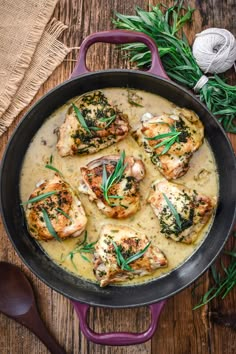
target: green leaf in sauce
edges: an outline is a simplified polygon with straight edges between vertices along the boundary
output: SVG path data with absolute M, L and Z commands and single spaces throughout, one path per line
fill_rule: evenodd
M 43 207 L 42 210 L 44 221 L 49 232 L 57 241 L 62 242 L 62 241 L 57 234 L 52 224 L 49 216 L 47 212 Z

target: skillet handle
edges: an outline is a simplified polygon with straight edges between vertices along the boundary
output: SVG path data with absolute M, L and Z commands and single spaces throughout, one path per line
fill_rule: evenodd
M 87 314 L 90 307 L 89 305 L 80 303 L 81 302 L 72 301 L 76 312 L 79 318 L 81 331 L 88 340 L 98 344 L 108 345 L 113 346 L 130 345 L 134 345 L 143 343 L 151 339 L 155 332 L 158 324 L 159 317 L 166 302 L 166 299 L 158 303 L 149 305 L 151 313 L 151 322 L 149 328 L 145 331 L 141 333 L 118 332 L 102 333 L 96 333 L 88 326 L 87 321 Z
M 87 51 L 92 44 L 99 42 L 117 44 L 121 44 L 137 42 L 141 42 L 147 45 L 151 52 L 152 57 L 152 61 L 151 68 L 147 72 L 154 74 L 165 79 L 169 79 L 163 67 L 159 56 L 158 49 L 154 40 L 145 34 L 141 32 L 130 31 L 126 30 L 109 30 L 111 31 L 106 31 L 94 33 L 85 38 L 80 47 L 79 56 L 75 67 L 70 78 L 74 78 L 89 71 L 86 65 L 86 57 Z

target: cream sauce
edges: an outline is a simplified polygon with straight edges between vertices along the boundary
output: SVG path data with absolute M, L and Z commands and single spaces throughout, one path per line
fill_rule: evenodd
M 79 194 L 88 218 L 87 230 L 88 234 L 88 242 L 92 242 L 98 239 L 101 226 L 106 223 L 111 223 L 130 226 L 146 234 L 165 254 L 168 260 L 168 267 L 156 270 L 153 274 L 143 277 L 137 277 L 132 280 L 126 281 L 125 284 L 135 284 L 145 282 L 169 272 L 185 261 L 199 246 L 208 232 L 213 219 L 213 217 L 203 229 L 195 243 L 190 245 L 178 243 L 166 238 L 160 234 L 159 223 L 150 206 L 146 202 L 151 183 L 156 180 L 160 180 L 164 178 L 154 166 L 144 152 L 143 148 L 139 147 L 130 135 L 122 141 L 92 155 L 67 157 L 60 157 L 56 148 L 57 137 L 56 130 L 63 123 L 67 109 L 72 100 L 70 100 L 51 115 L 35 135 L 27 152 L 22 166 L 20 188 L 22 201 L 26 201 L 31 193 L 35 188 L 36 183 L 43 179 L 49 179 L 53 177 L 53 171 L 46 169 L 45 165 L 49 160 L 50 156 L 53 155 L 53 166 L 60 170 L 72 186 L 77 189 L 81 177 L 80 172 L 80 167 L 85 165 L 90 161 L 106 155 L 117 154 L 124 149 L 127 155 L 132 155 L 143 160 L 146 168 L 146 176 L 140 185 L 141 201 L 141 208 L 135 215 L 123 220 L 112 220 L 103 215 L 97 208 L 95 204 L 89 201 L 87 195 Z M 218 180 L 216 166 L 213 154 L 206 140 L 201 148 L 195 153 L 191 161 L 189 170 L 186 175 L 178 179 L 177 183 L 183 183 L 201 193 L 205 193 L 211 197 L 218 197 Z M 116 88 L 109 88 L 101 90 L 106 96 L 124 112 L 129 115 L 129 121 L 132 128 L 138 126 L 141 116 L 147 111 L 155 115 L 171 112 L 176 105 L 157 95 L 139 90 L 135 90 L 138 95 L 142 97 L 142 107 L 131 106 L 128 102 L 128 93 L 126 89 Z M 54 240 L 48 242 L 39 241 L 40 245 L 49 257 L 68 271 L 92 281 L 96 281 L 92 269 L 92 263 L 86 262 L 77 252 L 73 259 L 76 269 L 67 254 L 71 252 L 83 235 L 78 238 L 71 238 L 60 243 Z M 209 172 L 203 171 L 201 180 L 196 179 L 203 168 Z M 91 255 L 85 254 L 88 258 L 92 259 Z

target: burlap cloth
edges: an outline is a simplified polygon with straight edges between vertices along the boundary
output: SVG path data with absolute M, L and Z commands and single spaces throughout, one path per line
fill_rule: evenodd
M 58 0 L 0 0 L 0 136 L 8 128 L 14 119 L 31 101 L 40 87 L 46 80 L 57 66 L 61 63 L 70 50 L 62 43 L 57 38 L 66 27 L 65 25 L 55 19 L 50 20 L 55 6 Z

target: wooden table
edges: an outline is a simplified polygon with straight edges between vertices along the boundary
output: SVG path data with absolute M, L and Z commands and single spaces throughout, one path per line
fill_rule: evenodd
M 224 301 L 218 299 L 196 311 L 192 311 L 193 307 L 209 287 L 212 281 L 209 271 L 200 278 L 200 285 L 195 289 L 196 297 L 192 294 L 195 284 L 168 300 L 167 304 L 161 316 L 158 330 L 152 340 L 142 345 L 126 347 L 106 347 L 89 343 L 80 332 L 79 322 L 69 300 L 52 290 L 40 281 L 24 266 L 11 245 L 1 223 L 0 242 L 0 260 L 8 261 L 18 265 L 24 270 L 33 284 L 40 312 L 49 330 L 65 348 L 68 353 L 127 353 L 180 354 L 233 354 L 236 350 L 236 339 L 235 332 L 227 326 L 227 320 L 223 326 L 216 323 L 213 315 L 225 316 L 234 314 L 235 319 L 236 289 L 232 291 Z M 68 30 L 63 34 L 62 39 L 68 46 L 73 47 L 79 46 L 83 38 L 93 32 L 112 28 L 111 19 L 114 10 L 126 14 L 133 14 L 135 5 L 147 8 L 148 0 L 132 0 L 60 0 L 55 10 L 54 16 L 69 26 Z M 220 27 L 228 29 L 235 34 L 235 0 L 224 1 L 216 0 L 204 1 L 192 0 L 187 3 L 196 9 L 191 26 L 187 30 L 188 38 L 192 41 L 194 34 L 208 27 Z M 92 308 L 89 315 L 89 325 L 97 331 L 121 330 L 142 331 L 146 329 L 150 320 L 149 310 L 145 308 L 141 308 L 129 310 L 115 310 Z M 42 343 L 25 328 L 4 316 L 0 314 L 0 354 L 47 353 L 46 349 Z M 87 61 L 91 70 L 111 68 L 129 67 L 129 63 L 124 62 L 113 46 L 98 44 L 89 50 Z M 35 102 L 47 91 L 68 78 L 74 67 L 77 51 L 73 50 L 42 87 L 34 100 Z M 0 139 L 1 157 L 8 140 L 23 114 L 21 114 L 9 130 Z M 229 75 L 232 85 L 235 81 L 235 75 L 232 71 Z M 232 236 L 226 246 L 229 250 L 233 244 Z M 231 140 L 236 150 L 236 136 L 231 136 Z M 169 6 L 173 1 L 161 0 Z M 149 1 L 150 4 L 157 4 L 158 0 Z

